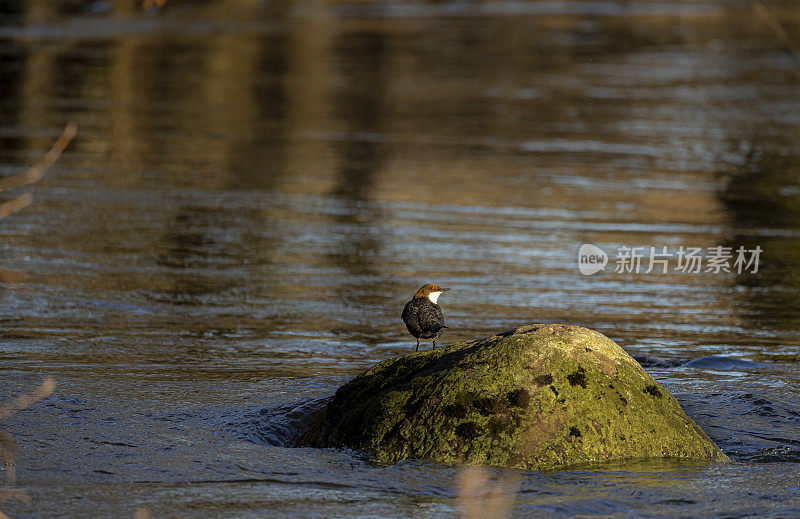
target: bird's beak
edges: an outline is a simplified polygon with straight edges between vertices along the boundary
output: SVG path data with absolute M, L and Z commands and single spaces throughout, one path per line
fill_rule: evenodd
M 448 291 L 451 289 L 449 288 L 442 288 L 442 290 L 443 292 Z

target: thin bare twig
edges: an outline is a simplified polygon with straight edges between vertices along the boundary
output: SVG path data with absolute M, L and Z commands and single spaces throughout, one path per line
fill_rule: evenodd
M 48 375 L 42 383 L 39 388 L 32 393 L 19 396 L 17 399 L 10 403 L 0 406 L 0 420 L 4 419 L 18 411 L 27 408 L 50 395 L 54 390 L 56 386 L 56 380 L 52 377 Z
M 0 421 L 17 411 L 28 407 L 48 396 L 55 390 L 56 383 L 54 378 L 47 376 L 38 389 L 29 394 L 22 395 L 10 403 L 0 406 Z M 6 466 L 6 484 L 11 485 L 15 484 L 16 477 L 14 465 L 14 456 L 18 448 L 10 434 L 3 432 L 0 436 L 0 454 Z M 31 498 L 24 490 L 6 487 L 0 489 L 0 502 L 10 501 L 31 502 Z M 0 511 L 0 519 L 7 519 L 7 516 Z
M 78 126 L 72 122 L 67 125 L 59 138 L 44 157 L 23 173 L 0 179 L 0 191 L 17 188 L 37 181 L 42 178 L 45 172 L 60 156 L 62 152 L 75 136 Z M 57 386 L 54 377 L 46 377 L 38 389 L 31 393 L 22 395 L 10 403 L 0 406 L 0 420 L 4 419 L 18 411 L 27 408 L 50 395 Z M 13 485 L 16 479 L 14 459 L 17 448 L 12 436 L 5 432 L 0 432 L 0 455 L 6 467 L 6 484 Z M 21 210 L 32 202 L 33 198 L 28 192 L 0 205 L 0 219 Z M 0 489 L 0 502 L 11 501 L 31 502 L 31 498 L 24 490 L 6 487 Z M 0 271 L 0 282 L 11 282 L 22 278 L 20 273 L 4 269 Z M 8 519 L 7 515 L 0 511 L 0 519 Z
M 74 137 L 77 131 L 77 124 L 73 122 L 69 122 L 66 126 L 62 134 L 59 138 L 53 145 L 46 155 L 25 172 L 0 179 L 0 192 L 10 189 L 12 189 L 38 181 L 43 177 L 44 173 L 59 157 L 62 152 Z
M 0 219 L 4 218 L 28 206 L 32 202 L 33 198 L 28 192 L 18 197 L 2 204 L 0 204 Z
M 751 0 L 751 5 L 757 13 L 767 24 L 777 37 L 781 40 L 796 62 L 800 63 L 800 47 L 793 41 L 780 23 L 763 2 L 762 0 Z

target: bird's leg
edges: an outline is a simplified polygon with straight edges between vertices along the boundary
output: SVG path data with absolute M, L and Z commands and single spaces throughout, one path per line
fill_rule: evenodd
M 436 340 L 434 337 L 433 344 L 433 348 L 431 349 L 435 350 L 436 346 Z
M 417 352 L 419 347 L 419 338 L 417 338 L 416 349 L 415 347 L 415 352 Z

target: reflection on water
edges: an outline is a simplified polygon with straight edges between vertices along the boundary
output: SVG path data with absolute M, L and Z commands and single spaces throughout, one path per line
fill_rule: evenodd
M 791 152 L 757 147 L 748 154 L 740 172 L 736 172 L 722 197 L 734 220 L 737 242 L 761 246 L 769 260 L 757 274 L 740 276 L 736 283 L 741 287 L 740 293 L 742 314 L 752 319 L 756 327 L 764 326 L 796 332 L 800 324 L 797 303 L 800 298 L 800 239 L 800 157 Z
M 343 382 L 379 360 L 408 352 L 413 345 L 398 316 L 405 300 L 425 281 L 452 287 L 442 302 L 452 342 L 535 322 L 565 322 L 599 329 L 621 343 L 676 395 L 687 410 L 738 463 L 729 466 L 638 464 L 523 476 L 517 514 L 703 516 L 720 513 L 795 516 L 800 405 L 798 330 L 798 134 L 800 115 L 796 66 L 781 40 L 745 6 L 719 2 L 466 2 L 406 3 L 172 2 L 145 15 L 137 2 L 4 2 L 0 32 L 0 175 L 19 173 L 40 157 L 70 119 L 79 122 L 80 134 L 35 191 L 36 203 L 0 224 L 0 254 L 3 275 L 0 320 L 3 397 L 28 391 L 45 373 L 58 378 L 58 393 L 6 424 L 20 447 L 16 479 L 34 498 L 33 504 L 15 503 L 2 511 L 19 515 L 124 515 L 142 505 L 158 514 L 207 515 L 207 510 L 307 515 L 452 516 L 456 469 L 418 462 L 375 468 L 354 452 L 285 448 L 313 409 Z M 664 274 L 578 273 L 576 253 L 583 242 L 611 252 L 622 247 L 762 247 L 762 261 L 756 274 Z M 791 2 L 768 3 L 792 39 L 800 41 Z

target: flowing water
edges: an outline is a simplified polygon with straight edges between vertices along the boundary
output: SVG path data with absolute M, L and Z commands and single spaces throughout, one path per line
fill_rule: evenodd
M 414 345 L 399 319 L 401 308 L 419 286 L 430 280 L 453 289 L 440 299 L 449 327 L 445 342 L 473 338 L 536 322 L 576 323 L 606 333 L 642 363 L 733 460 L 731 464 L 626 463 L 548 473 L 522 473 L 514 516 L 800 517 L 800 61 L 792 52 L 800 41 L 800 18 L 792 1 L 767 2 L 778 29 L 748 2 L 611 1 L 376 3 L 348 2 L 170 1 L 159 11 L 143 12 L 136 2 L 39 1 L 0 3 L 0 175 L 18 174 L 42 156 L 70 119 L 79 125 L 78 135 L 44 179 L 31 188 L 34 204 L 0 222 L 0 402 L 31 391 L 49 374 L 59 383 L 51 397 L 0 422 L 16 445 L 14 469 L 6 468 L 0 511 L 12 517 L 130 517 L 140 508 L 157 517 L 455 517 L 458 469 L 419 460 L 377 467 L 356 452 L 288 447 L 310 412 L 341 384 L 382 359 L 408 353 Z M 700 248 L 706 262 L 717 246 L 762 250 L 758 268 L 685 272 L 677 269 L 679 248 Z M 610 256 L 604 271 L 588 276 L 578 272 L 578 247 L 594 243 Z M 644 247 L 641 272 L 619 271 L 626 247 Z M 648 273 L 650 247 L 668 254 L 668 273 L 658 264 Z

